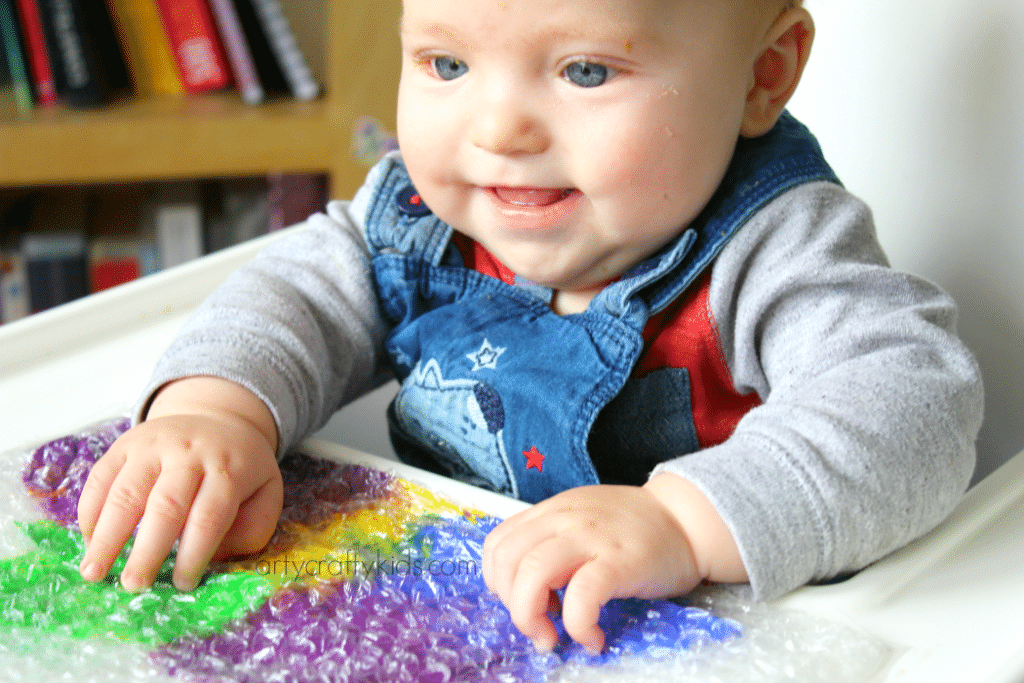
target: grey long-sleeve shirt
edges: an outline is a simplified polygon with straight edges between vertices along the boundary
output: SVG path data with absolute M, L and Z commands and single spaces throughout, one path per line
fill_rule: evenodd
M 864 204 L 836 185 L 814 182 L 788 191 L 760 211 L 727 245 L 712 266 L 709 304 L 735 388 L 741 393 L 756 391 L 764 403 L 750 411 L 725 443 L 665 463 L 657 468 L 687 477 L 707 495 L 734 534 L 756 596 L 769 599 L 808 582 L 860 568 L 930 530 L 947 515 L 965 490 L 974 466 L 974 441 L 981 421 L 982 389 L 977 365 L 955 334 L 955 304 L 931 283 L 890 269 L 875 237 L 871 216 Z M 222 376 L 250 388 L 269 406 L 277 422 L 281 452 L 321 426 L 335 410 L 386 378 L 381 347 L 386 330 L 379 313 L 362 229 L 372 177 L 351 202 L 334 202 L 306 222 L 304 229 L 274 244 L 234 275 L 201 306 L 160 361 L 139 410 L 158 387 L 175 378 L 199 374 Z

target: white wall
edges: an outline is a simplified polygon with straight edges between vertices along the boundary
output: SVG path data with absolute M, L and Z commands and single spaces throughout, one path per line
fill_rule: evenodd
M 868 201 L 874 209 L 880 238 L 896 267 L 925 276 L 951 292 L 961 306 L 960 331 L 981 362 L 987 393 L 986 419 L 979 442 L 979 477 L 1024 448 L 1024 120 L 1024 1 L 1007 0 L 805 0 L 817 23 L 817 37 L 805 78 L 790 107 L 819 136 L 827 156 L 849 189 Z M 378 452 L 390 450 L 383 432 L 382 411 L 394 388 L 385 389 L 334 420 L 327 433 L 354 446 Z
M 846 186 L 873 206 L 881 241 L 895 266 L 924 276 L 947 288 L 961 306 L 959 332 L 979 357 L 986 385 L 986 419 L 979 441 L 978 477 L 1024 449 L 1024 129 L 1024 1 L 1007 0 L 805 0 L 818 28 L 808 71 L 789 109 L 818 135 L 827 156 Z

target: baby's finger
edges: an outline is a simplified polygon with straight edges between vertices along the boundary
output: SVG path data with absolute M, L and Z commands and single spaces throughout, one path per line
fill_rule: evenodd
M 164 469 L 149 494 L 142 519 L 131 552 L 120 577 L 121 586 L 130 591 L 141 591 L 152 585 L 163 563 L 168 557 L 186 522 L 194 498 L 202 480 L 202 474 L 198 466 L 190 467 L 176 467 Z
M 507 602 L 511 595 L 511 591 L 525 556 L 536 548 L 554 537 L 556 530 L 545 522 L 544 518 L 534 518 L 506 527 L 506 534 L 491 540 L 497 528 L 485 539 L 485 550 L 483 558 L 483 571 L 485 582 L 502 600 Z
M 283 501 L 283 490 L 279 479 L 275 478 L 263 485 L 239 507 L 236 517 L 215 553 L 212 559 L 218 561 L 234 556 L 254 553 L 263 549 L 270 540 L 276 528 L 277 522 L 280 517 Z
M 110 486 L 79 569 L 85 580 L 95 582 L 104 578 L 128 540 L 142 516 L 149 494 L 157 479 L 159 472 L 159 463 L 133 461 L 125 463 Z
M 182 532 L 174 567 L 173 582 L 180 591 L 191 591 L 197 586 L 205 569 L 235 518 L 239 505 L 230 483 L 226 478 L 218 474 L 207 472 L 193 502 Z
M 600 559 L 595 558 L 581 565 L 569 581 L 563 596 L 562 607 L 563 623 L 569 636 L 592 653 L 600 653 L 604 646 L 605 635 L 598 625 L 600 610 L 609 600 L 621 594 L 620 586 L 621 578 L 615 567 Z
M 551 538 L 522 556 L 506 603 L 513 621 L 523 634 L 532 640 L 540 651 L 551 650 L 557 643 L 557 633 L 548 615 L 552 606 L 552 591 L 566 585 L 580 566 L 586 563 L 589 558 L 584 549 L 558 538 Z
M 117 448 L 115 443 L 102 458 L 95 463 L 89 473 L 79 499 L 77 509 L 79 524 L 83 537 L 88 545 L 92 537 L 103 506 L 115 479 L 125 463 L 127 457 L 124 449 Z

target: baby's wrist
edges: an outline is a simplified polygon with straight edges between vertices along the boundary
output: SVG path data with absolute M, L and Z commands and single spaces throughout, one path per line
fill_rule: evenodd
M 173 381 L 160 388 L 154 397 L 145 415 L 145 420 L 178 415 L 193 415 L 246 423 L 260 433 L 266 440 L 272 450 L 277 451 L 277 428 L 272 413 L 259 397 L 243 386 L 229 380 L 208 376 L 196 376 Z
M 739 583 L 747 581 L 748 577 L 734 537 L 723 519 L 707 497 L 693 483 L 681 476 L 666 471 L 653 477 L 642 487 L 653 495 L 671 514 L 679 525 L 687 541 L 697 571 L 701 579 L 717 582 Z

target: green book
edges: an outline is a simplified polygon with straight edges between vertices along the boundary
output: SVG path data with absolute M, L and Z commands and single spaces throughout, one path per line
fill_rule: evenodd
M 18 29 L 18 23 L 12 0 L 0 0 L 0 41 L 2 41 L 9 73 L 12 80 L 16 106 L 21 111 L 31 111 L 33 107 L 32 92 L 26 69 L 24 54 Z

